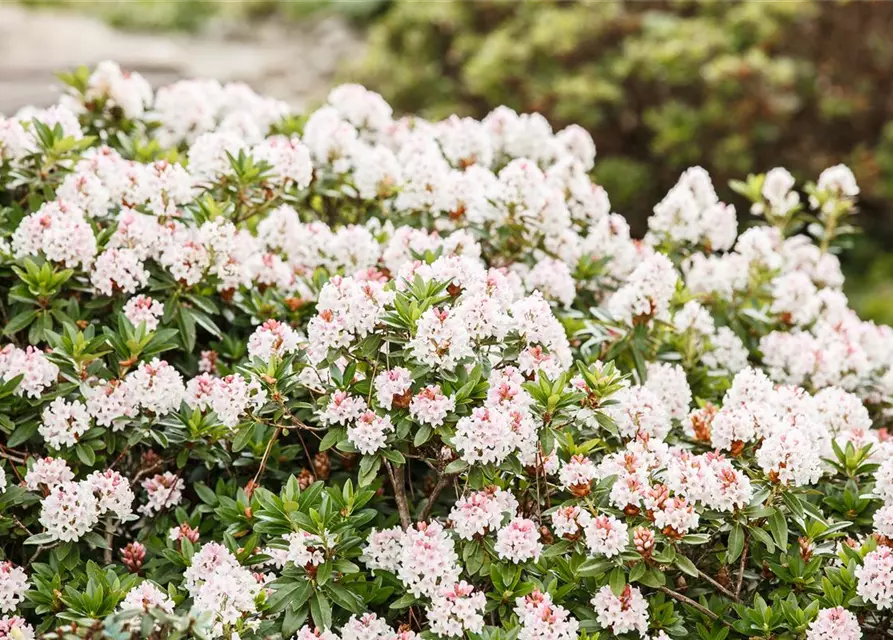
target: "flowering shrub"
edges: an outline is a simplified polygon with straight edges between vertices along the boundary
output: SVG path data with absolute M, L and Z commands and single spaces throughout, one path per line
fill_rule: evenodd
M 0 637 L 373 639 L 462 638 L 485 640 L 805 638 L 850 640 L 887 634 L 893 597 L 893 446 L 885 431 L 893 389 L 893 329 L 861 321 L 848 307 L 836 252 L 851 226 L 860 188 L 841 164 L 800 188 L 783 168 L 734 183 L 759 220 L 740 233 L 736 210 L 718 200 L 708 173 L 695 166 L 654 208 L 645 239 L 635 240 L 603 189 L 589 180 L 596 148 L 584 130 L 571 126 L 555 134 L 545 119 L 499 107 L 483 120 L 394 118 L 387 102 L 357 85 L 336 87 L 325 106 L 305 118 L 241 85 L 185 80 L 153 92 L 141 77 L 107 63 L 71 75 L 61 104 L 0 120 L 0 270 L 5 341 L 0 356 Z

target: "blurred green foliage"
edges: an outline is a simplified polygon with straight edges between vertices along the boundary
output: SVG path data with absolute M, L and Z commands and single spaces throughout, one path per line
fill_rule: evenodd
M 399 110 L 439 118 L 455 112 L 479 117 L 503 103 L 519 111 L 540 111 L 558 128 L 577 122 L 591 131 L 599 149 L 595 178 L 606 187 L 614 205 L 640 232 L 651 209 L 688 165 L 699 164 L 710 170 L 718 186 L 732 178 L 785 165 L 800 179 L 813 179 L 826 167 L 843 161 L 853 168 L 863 190 L 861 225 L 869 232 L 850 259 L 851 294 L 871 316 L 893 323 L 893 296 L 882 295 L 880 287 L 893 294 L 893 256 L 873 257 L 880 251 L 893 249 L 893 13 L 893 2 L 514 2 L 489 0 L 476 2 L 396 2 L 371 30 L 369 54 L 348 75 L 383 94 Z M 736 201 L 727 189 L 721 195 Z
M 335 12 L 362 23 L 381 13 L 389 4 L 388 0 L 356 0 L 348 2 L 338 2 L 334 0 L 19 0 L 23 4 L 33 7 L 62 8 L 96 15 L 114 26 L 125 29 L 163 31 L 197 31 L 214 18 L 223 18 L 245 20 L 264 18 L 280 18 L 297 21 L 322 12 Z

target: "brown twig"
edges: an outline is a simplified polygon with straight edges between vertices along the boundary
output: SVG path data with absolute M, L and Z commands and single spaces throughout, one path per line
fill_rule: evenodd
M 739 602 L 738 596 L 725 587 L 720 583 L 702 571 L 698 570 L 699 576 L 704 579 L 708 581 L 712 586 L 727 597 L 737 602 Z
M 659 586 L 658 590 L 674 599 L 695 609 L 715 621 L 718 620 L 727 626 L 731 626 L 717 614 L 716 614 L 697 602 L 687 597 L 664 586 Z
M 163 459 L 137 472 L 131 480 L 131 486 L 134 487 L 138 484 L 141 479 L 158 470 L 164 467 L 165 462 Z
M 393 487 L 398 511 L 403 529 L 408 529 L 411 524 L 411 520 L 410 511 L 405 492 L 405 482 L 404 467 L 401 465 L 392 466 L 389 461 L 385 461 L 385 465 Z
M 113 470 L 117 465 L 125 456 L 130 450 L 130 445 L 127 445 L 115 459 L 108 468 Z
M 272 436 L 268 442 L 259 467 L 251 483 L 251 487 L 255 488 L 258 486 L 258 482 L 266 467 L 273 445 L 278 438 L 281 432 L 281 428 L 277 427 Z
M 9 449 L 0 445 L 0 456 L 18 464 L 24 464 L 26 459 L 25 459 L 24 455 L 20 456 L 17 456 L 10 452 L 14 450 Z
M 439 472 L 438 478 L 419 516 L 419 521 L 427 521 L 431 513 L 437 498 L 444 488 L 449 484 L 453 477 L 453 474 L 447 474 Z
M 16 516 L 12 515 L 4 515 L 0 514 L 0 519 L 9 519 L 15 522 L 16 525 L 30 535 L 32 535 L 32 533 Z

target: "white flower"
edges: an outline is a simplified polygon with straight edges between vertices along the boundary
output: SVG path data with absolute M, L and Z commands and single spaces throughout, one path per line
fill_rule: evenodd
M 48 496 L 42 500 L 39 521 L 46 528 L 46 532 L 56 541 L 71 542 L 80 539 L 98 523 L 100 514 L 98 502 L 89 483 L 67 481 L 52 487 Z
M 514 517 L 506 526 L 499 530 L 494 548 L 500 558 L 517 564 L 531 560 L 537 561 L 543 549 L 538 528 L 535 522 L 529 519 L 518 517 Z
M 856 568 L 856 576 L 858 581 L 856 591 L 864 600 L 872 603 L 880 609 L 889 609 L 893 604 L 893 550 L 886 546 L 880 546 L 865 556 L 862 566 Z
M 638 588 L 627 584 L 619 597 L 612 592 L 611 587 L 606 585 L 600 589 L 592 599 L 591 603 L 595 609 L 599 626 L 616 634 L 621 634 L 635 631 L 644 636 L 648 628 L 648 605 Z
M 39 433 L 50 446 L 56 449 L 74 446 L 78 440 L 90 427 L 90 416 L 85 405 L 79 401 L 68 402 L 62 397 L 58 397 L 43 410 L 42 421 L 38 429 Z
M 28 578 L 23 568 L 15 566 L 9 561 L 0 562 L 0 612 L 10 612 L 15 611 L 19 603 L 24 600 L 24 593 L 28 587 Z

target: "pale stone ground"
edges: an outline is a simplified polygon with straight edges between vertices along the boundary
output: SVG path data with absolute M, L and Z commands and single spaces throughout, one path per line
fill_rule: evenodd
M 207 77 L 227 81 L 244 81 L 260 92 L 282 99 L 298 107 L 322 100 L 333 82 L 335 72 L 341 62 L 359 56 L 364 45 L 361 36 L 340 18 L 328 17 L 296 25 L 271 22 L 259 24 L 213 24 L 198 34 L 135 33 L 117 30 L 92 17 L 56 11 L 33 11 L 0 1 L 0 113 L 11 114 L 24 105 L 47 106 L 56 100 L 59 89 L 53 73 L 109 59 L 118 61 L 123 68 L 140 72 L 156 87 L 180 78 Z

